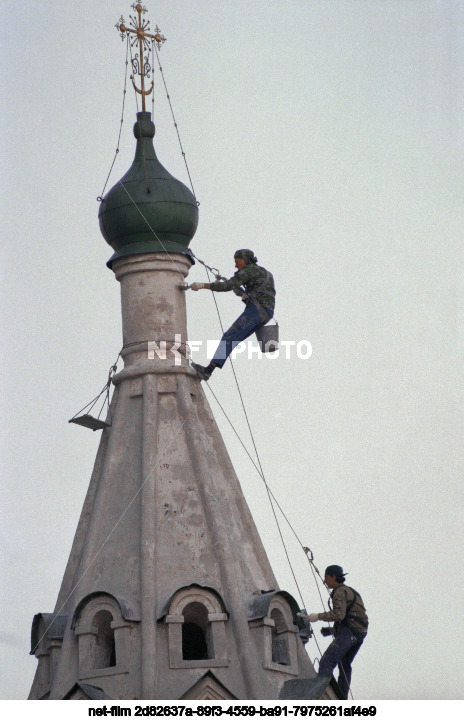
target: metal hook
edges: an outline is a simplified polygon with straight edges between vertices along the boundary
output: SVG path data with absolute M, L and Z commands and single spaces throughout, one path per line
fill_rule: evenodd
M 314 555 L 310 548 L 308 547 L 303 547 L 303 551 L 307 554 L 311 554 L 310 558 L 307 559 L 311 562 L 314 560 Z

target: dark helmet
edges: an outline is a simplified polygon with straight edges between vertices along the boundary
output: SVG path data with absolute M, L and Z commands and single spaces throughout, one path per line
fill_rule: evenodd
M 325 575 L 334 576 L 338 577 L 341 576 L 345 576 L 347 572 L 344 572 L 342 567 L 338 565 L 331 565 L 327 567 L 325 571 Z
M 248 249 L 238 249 L 234 254 L 234 258 L 242 258 L 246 260 L 247 264 L 250 263 L 256 263 L 258 262 L 252 250 Z

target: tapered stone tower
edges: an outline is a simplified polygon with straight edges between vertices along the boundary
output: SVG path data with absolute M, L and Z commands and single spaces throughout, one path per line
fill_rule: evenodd
M 116 251 L 108 263 L 121 287 L 124 368 L 113 378 L 114 390 L 107 427 L 103 432 L 95 464 L 54 613 L 38 613 L 33 620 L 31 652 L 38 657 L 38 667 L 29 698 L 33 699 L 276 699 L 286 681 L 316 677 L 303 645 L 304 632 L 298 628 L 296 601 L 278 586 L 204 392 L 186 357 L 187 326 L 185 292 L 180 288 L 193 262 L 187 247 L 196 230 L 198 211 L 193 194 L 160 165 L 153 147 L 154 126 L 149 113 L 140 112 L 134 127 L 137 146 L 133 166 L 100 203 L 100 224 L 104 237 Z

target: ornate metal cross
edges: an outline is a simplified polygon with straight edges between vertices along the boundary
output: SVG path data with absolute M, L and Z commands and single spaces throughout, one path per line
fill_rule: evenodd
M 141 78 L 141 88 L 137 88 L 133 75 L 130 76 L 135 89 L 142 97 L 142 109 L 145 113 L 145 97 L 151 93 L 153 89 L 153 80 L 148 90 L 145 89 L 145 78 L 149 78 L 150 72 L 152 70 L 149 60 L 149 55 L 143 56 L 144 51 L 149 51 L 150 47 L 149 39 L 154 40 L 157 44 L 159 50 L 167 39 L 162 35 L 158 26 L 155 29 L 155 35 L 148 32 L 150 30 L 149 21 L 142 20 L 142 14 L 146 13 L 147 9 L 139 3 L 134 3 L 131 7 L 137 12 L 138 17 L 130 16 L 131 26 L 127 27 L 122 16 L 116 27 L 123 39 L 127 36 L 129 39 L 132 47 L 138 43 L 140 56 L 136 53 L 131 59 L 133 71 L 135 75 L 139 74 Z

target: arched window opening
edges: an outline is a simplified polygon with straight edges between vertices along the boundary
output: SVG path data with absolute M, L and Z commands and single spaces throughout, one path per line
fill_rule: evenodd
M 227 615 L 221 597 L 212 589 L 192 584 L 191 586 L 179 588 L 173 595 L 166 609 L 167 613 L 158 620 L 164 618 L 168 628 L 169 662 L 171 669 L 192 668 L 216 668 L 229 666 L 228 650 L 226 630 Z
M 272 662 L 283 665 L 289 665 L 290 661 L 288 643 L 286 636 L 287 626 L 283 615 L 281 611 L 277 609 L 272 609 L 270 618 L 274 621 L 274 625 L 272 628 Z
M 183 660 L 203 660 L 213 658 L 212 646 L 208 621 L 208 612 L 206 607 L 202 604 L 198 602 L 190 602 L 183 610 L 184 621 L 182 625 L 182 656 Z
M 113 618 L 110 612 L 106 610 L 100 610 L 95 615 L 92 621 L 92 625 L 98 630 L 95 639 L 95 645 L 93 662 L 92 667 L 96 669 L 107 668 L 116 666 L 116 657 L 114 631 L 111 627 L 111 623 Z

